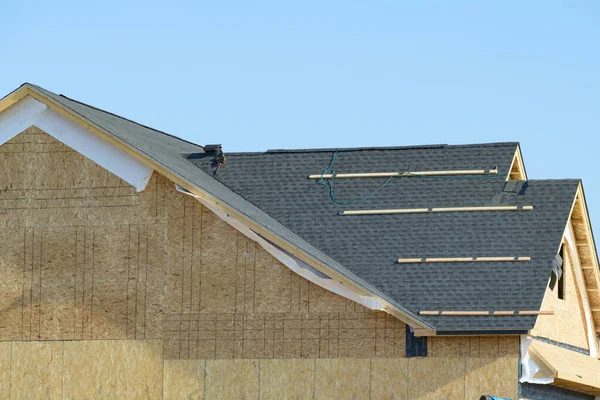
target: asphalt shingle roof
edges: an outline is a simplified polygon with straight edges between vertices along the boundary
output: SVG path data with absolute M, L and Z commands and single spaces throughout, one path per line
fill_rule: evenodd
M 539 310 L 553 260 L 558 249 L 579 182 L 575 180 L 528 180 L 518 194 L 505 194 L 504 205 L 534 205 L 533 211 L 408 214 L 358 216 L 340 216 L 339 210 L 356 209 L 445 207 L 489 205 L 503 188 L 518 143 L 453 146 L 440 145 L 374 149 L 342 149 L 337 154 L 334 168 L 336 172 L 364 172 L 498 168 L 498 175 L 446 177 L 393 178 L 374 195 L 362 203 L 351 206 L 339 206 L 331 200 L 328 189 L 306 178 L 310 174 L 319 174 L 329 167 L 334 149 L 282 151 L 226 154 L 228 161 L 215 176 L 212 156 L 205 155 L 202 147 L 27 83 L 32 88 L 96 125 L 185 180 L 197 186 L 354 282 L 440 332 L 497 330 L 507 331 L 532 329 L 535 316 L 487 317 L 424 317 L 417 314 L 420 310 Z M 532 256 L 532 262 L 496 263 L 399 264 L 395 261 L 401 257 L 455 257 L 459 256 Z M 363 198 L 380 187 L 385 179 L 334 179 L 333 194 L 338 200 L 349 201 Z M 195 157 L 185 158 L 188 153 L 195 153 Z
M 341 206 L 333 202 L 328 188 L 307 179 L 308 175 L 322 173 L 330 164 L 334 150 L 304 151 L 226 154 L 228 161 L 214 177 L 285 225 L 298 235 L 413 312 L 428 310 L 539 310 L 550 272 L 550 264 L 559 247 L 579 182 L 575 180 L 528 180 L 518 194 L 505 194 L 503 205 L 534 205 L 533 211 L 511 211 L 339 216 L 340 210 L 477 206 L 489 205 L 502 190 L 517 146 L 516 142 L 481 145 L 342 150 L 337 153 L 334 168 L 337 173 L 359 172 L 457 170 L 498 168 L 498 175 L 394 178 L 373 196 L 358 205 Z M 531 329 L 536 317 L 447 317 L 426 317 L 439 331 L 503 329 L 508 330 Z M 349 202 L 362 199 L 382 186 L 386 178 L 334 179 L 333 192 L 335 199 Z M 473 256 L 532 256 L 532 262 L 476 263 L 431 263 L 397 264 L 398 258 L 445 257 L 468 257 Z M 208 155 L 190 160 L 208 173 L 213 173 L 212 157 Z

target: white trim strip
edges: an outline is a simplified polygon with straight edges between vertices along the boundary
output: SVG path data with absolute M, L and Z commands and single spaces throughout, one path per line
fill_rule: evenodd
M 154 170 L 130 155 L 120 150 L 101 139 L 72 121 L 66 118 L 30 96 L 27 96 L 0 114 L 0 146 L 31 126 L 36 126 L 58 140 L 122 179 L 136 188 L 138 192 L 144 190 Z

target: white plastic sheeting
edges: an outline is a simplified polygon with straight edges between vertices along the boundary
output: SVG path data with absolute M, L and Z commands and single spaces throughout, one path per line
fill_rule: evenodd
M 533 341 L 533 339 L 527 336 L 521 336 L 520 346 L 521 364 L 521 373 L 520 382 L 525 382 L 537 384 L 551 384 L 554 380 L 554 373 L 549 369 L 540 361 L 536 357 L 529 354 L 528 351 L 529 347 Z
M 0 146 L 31 126 L 36 126 L 63 143 L 122 179 L 136 188 L 138 192 L 145 188 L 154 170 L 130 155 L 116 148 L 70 120 L 30 96 L 27 96 L 0 114 Z
M 372 310 L 384 310 L 382 303 L 376 298 L 359 294 L 317 270 L 273 243 L 265 239 L 243 223 L 231 217 L 213 204 L 177 185 L 176 187 L 179 192 L 195 197 L 205 206 L 223 220 L 250 239 L 256 242 L 283 264 L 297 274 L 311 282 L 329 291 L 356 302 Z

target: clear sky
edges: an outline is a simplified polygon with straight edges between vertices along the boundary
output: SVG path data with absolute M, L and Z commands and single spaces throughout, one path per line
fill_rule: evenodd
M 225 151 L 257 151 L 272 148 L 346 147 L 446 143 L 451 144 L 508 141 L 521 141 L 529 178 L 583 178 L 597 237 L 600 224 L 599 134 L 600 130 L 600 1 L 457 1 L 346 0 L 260 1 L 140 1 L 25 0 L 3 1 L 0 10 L 0 92 L 3 96 L 26 80 L 198 143 L 223 143 Z

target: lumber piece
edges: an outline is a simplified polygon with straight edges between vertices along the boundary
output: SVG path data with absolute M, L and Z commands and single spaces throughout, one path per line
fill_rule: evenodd
M 497 311 L 420 311 L 418 315 L 427 316 L 498 316 L 539 315 L 554 315 L 554 310 L 532 310 L 520 311 L 502 310 Z
M 443 263 L 466 262 L 526 262 L 531 261 L 531 257 L 527 256 L 517 256 L 515 257 L 461 257 L 439 258 L 399 258 L 397 263 Z
M 495 211 L 528 211 L 533 210 L 533 205 L 528 205 L 526 206 L 483 206 L 461 207 L 445 207 L 423 208 L 393 209 L 367 210 L 349 210 L 341 211 L 339 215 L 366 215 L 389 214 L 399 214 L 422 213 L 460 212 L 472 212 Z
M 455 175 L 459 176 L 464 175 L 484 175 L 497 174 L 499 170 L 495 169 L 483 170 L 455 170 L 437 171 L 389 172 L 350 173 L 322 174 L 313 174 L 309 175 L 308 179 L 329 179 L 368 178 L 404 177 L 433 176 L 451 176 Z

